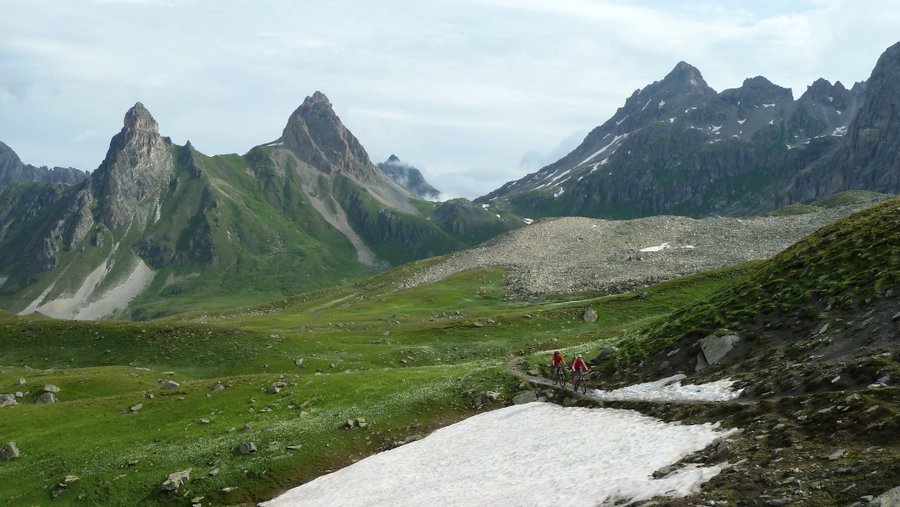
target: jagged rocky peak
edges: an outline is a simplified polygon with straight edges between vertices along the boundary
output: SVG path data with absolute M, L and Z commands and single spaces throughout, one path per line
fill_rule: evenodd
M 698 69 L 683 61 L 677 64 L 664 78 L 636 91 L 627 99 L 624 107 L 619 109 L 614 119 L 622 119 L 629 114 L 632 118 L 636 114 L 642 118 L 658 116 L 658 111 L 662 110 L 665 106 L 681 108 L 686 105 L 694 105 L 703 101 L 709 97 L 715 96 L 716 92 L 706 83 Z
M 279 141 L 299 159 L 319 170 L 328 174 L 338 171 L 344 171 L 366 181 L 373 177 L 375 168 L 363 146 L 343 124 L 334 111 L 328 98 L 321 91 L 317 91 L 307 98 L 291 115 Z
M 743 106 L 757 106 L 765 104 L 769 104 L 789 102 L 793 102 L 792 89 L 779 86 L 773 83 L 763 76 L 758 76 L 745 79 L 741 87 L 734 89 L 725 90 L 720 95 L 727 100 L 736 104 L 739 102 Z
M 662 83 L 668 86 L 675 91 L 682 93 L 709 95 L 715 94 L 715 91 L 706 83 L 699 70 L 695 67 L 681 60 L 673 69 L 670 73 L 665 76 Z
M 141 102 L 137 102 L 133 107 L 126 112 L 124 123 L 125 130 L 140 130 L 155 133 L 159 133 L 159 125 Z
M 174 163 L 167 141 L 160 136 L 158 124 L 146 108 L 138 101 L 125 115 L 123 128 L 112 140 L 106 157 L 93 178 L 93 191 L 98 201 L 102 203 L 101 219 L 111 230 L 138 218 L 138 222 L 145 222 L 148 209 L 155 207 L 160 194 L 174 172 Z
M 386 161 L 378 164 L 379 168 L 394 181 L 414 194 L 426 199 L 436 199 L 440 197 L 441 192 L 426 182 L 419 169 L 403 161 L 393 153 Z
M 395 154 L 391 154 L 388 159 L 387 162 L 388 163 L 400 162 L 400 159 Z

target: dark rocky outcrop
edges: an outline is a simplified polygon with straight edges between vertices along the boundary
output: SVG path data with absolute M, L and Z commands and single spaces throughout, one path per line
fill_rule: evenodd
M 387 161 L 377 164 L 379 169 L 396 182 L 411 192 L 425 199 L 437 199 L 441 192 L 426 182 L 419 169 L 403 162 L 397 156 L 392 154 Z

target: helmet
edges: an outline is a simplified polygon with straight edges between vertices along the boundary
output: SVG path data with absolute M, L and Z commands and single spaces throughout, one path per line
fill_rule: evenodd
M 577 358 L 575 359 L 579 359 L 583 357 L 582 356 L 581 354 L 577 354 L 575 357 Z

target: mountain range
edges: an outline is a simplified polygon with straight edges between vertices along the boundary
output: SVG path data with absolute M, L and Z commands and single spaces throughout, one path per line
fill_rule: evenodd
M 715 214 L 735 216 L 768 212 L 788 204 L 816 199 L 844 190 L 863 189 L 892 194 L 900 192 L 900 159 L 897 152 L 900 126 L 895 118 L 900 102 L 900 42 L 887 49 L 879 59 L 869 80 L 848 87 L 819 78 L 795 101 L 790 89 L 778 86 L 761 76 L 745 80 L 741 87 L 717 92 L 708 86 L 698 69 L 682 61 L 663 79 L 634 92 L 609 120 L 592 130 L 576 149 L 556 162 L 475 200 L 531 218 L 554 216 L 581 216 L 622 219 L 665 214 L 698 217 Z
M 709 216 L 758 214 L 851 189 L 900 193 L 900 125 L 895 118 L 900 99 L 900 42 L 884 51 L 868 81 L 848 87 L 819 79 L 796 101 L 791 92 L 760 77 L 748 79 L 739 88 L 717 92 L 709 87 L 697 69 L 682 61 L 663 79 L 634 92 L 612 118 L 595 128 L 574 151 L 553 164 L 478 198 L 431 202 L 440 193 L 425 181 L 420 171 L 394 156 L 376 166 L 359 140 L 342 124 L 324 93 L 312 93 L 290 116 L 280 138 L 239 155 L 204 155 L 187 142 L 183 147 L 165 137 L 149 111 L 139 102 L 126 113 L 122 130 L 113 137 L 103 163 L 89 174 L 75 170 L 36 168 L 23 164 L 11 149 L 0 143 L 0 292 L 0 307 L 19 313 L 39 312 L 59 318 L 93 319 L 113 316 L 144 319 L 172 313 L 257 303 L 366 276 L 389 267 L 466 248 L 542 217 L 573 216 L 626 219 L 655 215 Z

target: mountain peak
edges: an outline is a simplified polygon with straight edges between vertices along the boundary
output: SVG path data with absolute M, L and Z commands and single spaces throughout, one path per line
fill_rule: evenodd
M 136 102 L 134 106 L 127 111 L 124 120 L 124 126 L 126 130 L 141 130 L 155 133 L 159 133 L 159 126 L 150 113 L 141 102 Z
M 679 91 L 684 92 L 695 93 L 699 92 L 703 94 L 715 93 L 708 85 L 697 68 L 684 61 L 680 61 L 676 65 L 662 80 L 662 85 L 673 86 L 677 87 Z
M 388 159 L 387 162 L 387 163 L 391 163 L 400 162 L 400 159 L 395 154 L 391 154 Z

